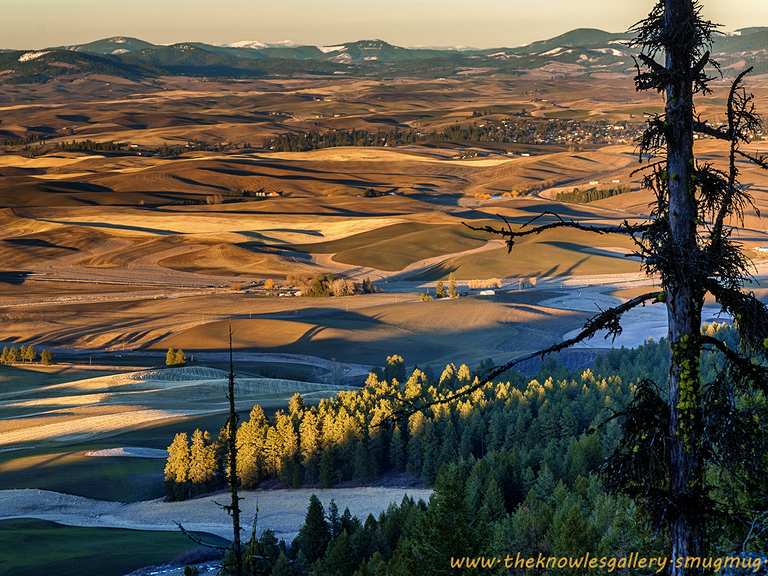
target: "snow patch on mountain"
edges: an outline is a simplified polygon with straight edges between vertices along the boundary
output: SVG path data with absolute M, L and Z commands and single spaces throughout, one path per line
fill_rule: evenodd
M 564 54 L 569 54 L 574 51 L 571 49 L 567 49 L 563 47 L 558 47 L 551 50 L 541 53 L 540 56 L 558 56 Z
M 337 52 L 346 52 L 347 49 L 345 45 L 341 45 L 337 46 L 330 46 L 318 47 L 320 51 L 326 54 L 328 53 Z
M 597 48 L 599 49 L 595 49 L 595 51 L 604 54 L 609 54 L 617 57 L 621 57 L 624 55 L 623 52 L 617 49 L 613 48 Z
M 266 48 L 268 45 L 259 41 L 251 40 L 247 40 L 243 41 L 240 41 L 233 43 L 227 45 L 227 47 L 234 48 L 255 49 L 259 49 Z
M 51 52 L 45 51 L 40 51 L 36 52 L 27 52 L 21 55 L 18 60 L 21 63 L 33 61 L 42 57 L 50 53 Z

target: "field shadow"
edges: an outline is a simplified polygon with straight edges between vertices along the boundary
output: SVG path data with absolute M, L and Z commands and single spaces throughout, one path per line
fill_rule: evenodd
M 415 200 L 431 204 L 442 206 L 459 206 L 459 202 L 463 197 L 463 195 L 459 193 L 449 193 L 445 194 L 435 193 L 421 193 L 409 194 L 408 197 Z
M 20 285 L 24 284 L 27 279 L 31 274 L 31 272 L 23 271 L 0 271 L 0 283 L 15 285 Z
M 201 182 L 193 179 L 176 174 L 171 174 L 170 177 L 175 180 L 184 184 L 192 186 L 215 189 L 224 192 L 229 192 L 231 191 L 228 187 L 214 184 Z
M 117 224 L 104 222 L 82 221 L 65 221 L 41 219 L 41 221 L 64 225 L 106 229 L 142 232 L 161 236 L 182 235 L 183 233 L 171 230 L 122 224 Z
M 77 248 L 56 244 L 46 240 L 37 238 L 13 238 L 2 240 L 6 243 L 22 247 L 35 248 L 44 248 L 57 249 L 78 252 Z
M 233 176 L 270 178 L 276 180 L 320 183 L 333 184 L 355 188 L 367 188 L 379 186 L 385 186 L 386 182 L 379 182 L 350 178 L 321 178 L 317 176 L 290 174 L 272 174 L 256 171 L 249 171 L 225 168 L 213 167 L 204 167 L 199 169 L 213 173 Z
M 376 316 L 370 316 L 353 311 L 343 310 L 333 307 L 310 307 L 288 311 L 268 312 L 257 314 L 242 314 L 232 317 L 236 319 L 258 319 L 281 320 L 304 323 L 310 323 L 318 325 L 323 328 L 339 328 L 357 326 L 361 324 L 374 325 L 380 325 L 385 324 Z
M 560 241 L 546 241 L 540 243 L 542 244 L 580 253 L 585 254 L 622 260 L 637 259 L 637 257 L 629 257 L 621 253 L 603 249 L 598 247 L 587 246 L 570 242 Z
M 90 116 L 79 114 L 60 114 L 56 116 L 57 118 L 65 121 L 81 123 L 90 123 L 91 119 Z
M 97 193 L 111 193 L 115 191 L 108 187 L 90 183 L 75 181 L 61 181 L 53 183 L 45 183 L 40 186 L 44 191 L 56 193 L 84 192 Z
M 548 212 L 575 218 L 582 218 L 595 219 L 595 213 L 574 208 L 574 207 L 558 203 L 538 203 L 533 205 L 516 207 L 521 211 L 528 212 L 536 215 Z M 543 223 L 554 218 L 551 216 L 545 216 L 540 219 L 539 223 Z M 519 218 L 515 219 L 509 219 L 513 221 L 519 221 Z

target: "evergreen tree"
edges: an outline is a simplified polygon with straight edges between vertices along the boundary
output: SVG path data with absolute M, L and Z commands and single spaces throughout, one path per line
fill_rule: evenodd
M 335 501 L 332 499 L 329 505 L 327 516 L 327 519 L 331 536 L 332 539 L 338 537 L 342 530 L 341 523 L 341 518 L 339 514 L 338 507 Z
M 499 520 L 506 515 L 505 502 L 503 493 L 496 478 L 490 476 L 487 481 L 482 504 L 479 510 L 479 517 L 483 523 L 490 524 Z
M 385 379 L 390 381 L 395 380 L 399 382 L 404 382 L 406 379 L 406 372 L 405 361 L 403 357 L 399 355 L 391 355 L 386 358 L 385 374 L 384 375 Z
M 319 469 L 319 479 L 320 483 L 323 488 L 330 488 L 336 484 L 337 473 L 335 467 L 334 448 L 330 446 L 323 450 L 320 460 Z
M 186 433 L 177 433 L 168 448 L 168 455 L 164 470 L 164 476 L 166 483 L 167 496 L 171 499 L 175 499 L 181 497 L 181 490 L 186 484 L 189 478 L 190 464 L 189 440 Z
M 350 537 L 345 529 L 340 535 L 329 544 L 325 555 L 315 568 L 315 574 L 325 576 L 353 576 L 356 566 L 355 558 L 350 543 Z
M 14 364 L 19 362 L 20 358 L 20 352 L 18 348 L 14 346 L 12 346 L 7 349 L 6 362 L 8 365 Z
M 37 356 L 37 352 L 35 348 L 30 344 L 21 348 L 21 357 L 24 362 L 28 363 L 32 363 L 36 360 Z
M 49 366 L 53 364 L 54 360 L 52 352 L 48 349 L 44 349 L 41 353 L 40 361 L 44 365 Z
M 257 404 L 252 409 L 248 420 L 244 421 L 237 429 L 237 451 L 238 455 L 237 468 L 238 476 L 244 488 L 253 488 L 268 475 L 263 464 L 264 456 L 264 447 L 267 428 L 269 424 L 261 406 Z
M 200 485 L 202 486 L 212 484 L 215 478 L 217 469 L 216 454 L 216 447 L 210 443 L 210 438 L 209 434 L 198 429 L 193 432 L 189 454 L 189 463 L 188 480 L 194 485 Z
M 553 516 L 550 531 L 550 538 L 553 553 L 564 556 L 577 556 L 593 550 L 598 539 L 598 535 L 594 533 L 579 497 L 574 494 L 568 494 L 559 505 Z M 563 492 L 567 494 L 567 490 L 563 488 Z
M 466 508 L 464 490 L 464 469 L 457 465 L 450 465 L 443 468 L 436 482 L 435 489 L 426 513 L 418 516 L 407 542 L 400 541 L 403 548 L 399 562 L 402 568 L 411 571 L 406 573 L 426 575 L 424 576 L 455 574 L 455 570 L 450 565 L 450 557 L 470 556 L 478 551 L 476 535 L 471 527 L 472 513 Z
M 309 410 L 303 413 L 299 426 L 299 442 L 301 457 L 301 462 L 304 468 L 304 480 L 309 483 L 317 481 L 319 474 L 318 465 L 320 446 L 320 435 L 318 427 L 318 420 L 315 411 Z
M 288 412 L 295 422 L 299 422 L 303 414 L 304 408 L 304 403 L 303 398 L 300 393 L 296 392 L 291 397 L 289 401 L 288 408 Z
M 299 463 L 299 438 L 295 427 L 293 418 L 289 415 L 279 410 L 275 417 L 275 435 L 278 444 L 277 448 L 279 460 L 279 465 L 280 475 L 284 483 L 296 487 L 300 483 L 300 479 L 298 467 Z
M 278 561 L 282 551 L 273 530 L 265 530 L 261 537 L 257 538 L 254 530 L 251 538 L 244 548 L 243 553 L 243 572 L 249 576 L 271 576 L 274 566 Z
M 432 425 L 425 427 L 425 432 L 421 442 L 422 454 L 421 478 L 427 483 L 430 484 L 434 482 L 436 477 L 439 466 L 438 457 L 439 459 L 440 444 L 439 440 L 435 433 Z
M 389 576 L 389 572 L 387 564 L 381 553 L 376 551 L 356 575 L 357 576 Z
M 281 552 L 279 556 L 272 569 L 271 576 L 298 576 L 298 572 L 294 568 L 284 552 Z
M 436 285 L 436 289 L 435 295 L 437 299 L 446 298 L 448 295 L 447 290 L 446 290 L 444 282 L 441 280 L 439 280 Z
M 390 441 L 389 462 L 392 469 L 397 472 L 403 471 L 406 457 L 406 452 L 402 436 L 399 425 L 395 425 L 393 429 Z
M 459 294 L 456 280 L 454 272 L 449 275 L 448 286 L 448 296 L 453 299 L 458 298 Z
M 309 504 L 304 523 L 297 537 L 298 547 L 307 562 L 312 564 L 324 556 L 327 547 L 330 540 L 330 530 L 326 520 L 323 506 L 319 499 L 312 494 Z
M 359 442 L 355 444 L 354 455 L 354 479 L 360 482 L 364 482 L 368 480 L 370 471 L 369 450 L 363 442 Z

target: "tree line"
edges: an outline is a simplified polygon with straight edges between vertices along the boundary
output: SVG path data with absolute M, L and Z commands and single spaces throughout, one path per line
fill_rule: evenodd
M 32 364 L 38 361 L 44 365 L 50 365 L 54 363 L 54 357 L 52 352 L 48 349 L 42 349 L 40 352 L 31 344 L 19 346 L 4 346 L 0 355 L 0 364 L 9 366 L 20 363 Z
M 631 191 L 630 187 L 626 185 L 617 186 L 600 188 L 596 187 L 591 187 L 587 189 L 581 189 L 577 187 L 570 191 L 566 191 L 558 192 L 555 197 L 556 201 L 583 204 L 594 202 L 627 193 Z
M 354 129 L 352 130 L 329 130 L 325 131 L 313 130 L 302 132 L 292 132 L 278 135 L 266 142 L 265 147 L 272 150 L 283 152 L 301 152 L 327 148 L 348 146 L 369 147 L 399 146 L 421 142 L 432 137 L 426 133 L 413 129 L 382 130 L 374 132 L 363 129 Z
M 601 145 L 632 141 L 641 131 L 638 125 L 622 122 L 610 122 L 599 120 L 542 119 L 517 115 L 501 120 L 485 120 L 481 122 L 456 123 L 440 131 L 428 131 L 412 128 L 401 128 L 372 131 L 365 129 L 312 130 L 280 134 L 269 139 L 265 144 L 267 149 L 283 152 L 302 152 L 320 149 L 349 146 L 360 147 L 390 147 L 429 143 L 439 144 L 452 143 L 477 144 L 582 144 Z
M 513 551 L 523 550 L 526 556 L 576 556 L 586 553 L 609 556 L 635 553 L 661 555 L 660 537 L 637 518 L 637 509 L 628 498 L 604 493 L 596 475 L 580 476 L 571 484 L 556 479 L 548 469 L 521 486 L 520 494 L 507 494 L 500 486 L 513 476 L 510 459 L 494 454 L 482 459 L 449 464 L 443 467 L 436 480 L 434 493 L 428 504 L 406 497 L 377 516 L 371 515 L 364 519 L 353 518 L 348 509 L 341 513 L 332 501 L 326 510 L 316 496 L 311 497 L 303 525 L 298 535 L 290 544 L 279 542 L 270 530 L 253 536 L 244 549 L 245 574 L 252 576 L 392 576 L 472 574 L 478 570 L 451 568 L 451 559 L 476 556 L 503 557 Z M 233 574 L 231 554 L 223 562 L 223 574 Z M 509 573 L 497 566 L 490 574 Z M 631 574 L 628 570 L 616 569 L 617 574 Z M 589 573 L 585 570 L 566 573 L 580 575 Z M 559 575 L 567 572 L 547 571 Z
M 350 296 L 358 294 L 372 294 L 377 291 L 371 278 L 365 278 L 361 283 L 334 274 L 304 275 L 290 274 L 286 280 L 286 284 L 299 290 L 302 296 L 311 297 L 337 297 Z M 275 282 L 270 282 L 271 289 L 275 288 Z
M 605 413 L 606 405 L 618 410 L 630 400 L 632 385 L 618 376 L 596 377 L 590 370 L 570 380 L 564 370 L 547 364 L 546 368 L 552 375 L 529 381 L 517 374 L 508 381 L 487 386 L 470 397 L 392 422 L 388 419 L 397 407 L 395 399 L 399 393 L 406 398 L 439 398 L 478 381 L 469 366 L 449 364 L 438 376 L 417 368 L 406 377 L 404 358 L 393 354 L 382 369 L 371 373 L 360 391 L 344 391 L 313 406 L 306 406 L 298 393 L 290 399 L 287 410 L 278 410 L 270 420 L 261 406 L 256 404 L 237 430 L 238 476 L 244 488 L 254 488 L 266 480 L 278 479 L 287 486 L 317 485 L 327 488 L 344 481 L 369 482 L 387 473 L 406 472 L 428 484 L 433 484 L 441 464 L 482 457 L 491 452 L 512 451 L 519 455 L 519 476 L 530 475 L 546 465 L 560 476 L 567 473 L 563 463 L 599 460 L 610 446 L 593 436 L 581 443 L 574 441 Z M 224 485 L 226 428 L 213 435 L 203 431 L 194 432 L 205 441 L 196 448 L 217 454 L 206 474 L 190 475 L 188 468 L 195 459 L 183 457 L 185 450 L 191 454 L 197 449 L 185 445 L 183 434 L 170 445 L 166 476 L 167 496 L 173 499 Z M 476 370 L 488 370 L 488 362 Z

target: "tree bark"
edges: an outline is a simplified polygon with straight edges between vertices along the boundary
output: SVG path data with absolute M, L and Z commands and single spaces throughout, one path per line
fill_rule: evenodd
M 228 436 L 229 481 L 231 498 L 230 511 L 233 529 L 233 541 L 232 550 L 234 557 L 234 568 L 236 576 L 243 576 L 243 567 L 241 545 L 241 535 L 240 512 L 238 488 L 239 480 L 237 472 L 237 443 L 236 439 L 237 429 L 237 416 L 235 398 L 235 382 L 232 343 L 232 329 L 230 324 L 229 331 L 229 346 L 230 366 L 228 384 L 229 417 Z
M 693 83 L 689 73 L 693 65 L 691 53 L 680 33 L 694 17 L 693 0 L 666 0 L 665 27 L 669 38 L 678 38 L 667 47 L 666 64 L 671 76 L 666 92 L 669 217 L 670 234 L 673 242 L 673 265 L 664 275 L 669 325 L 669 339 L 672 350 L 672 359 L 669 377 L 671 501 L 670 533 L 672 548 L 672 575 L 677 576 L 694 573 L 688 568 L 676 566 L 677 559 L 700 555 L 702 550 L 701 530 L 697 518 L 703 480 L 703 467 L 700 432 L 701 423 L 700 408 L 701 386 L 699 372 L 699 361 L 701 352 L 700 331 L 703 302 L 703 290 L 696 271 L 697 237 L 697 209 L 693 179 L 694 158 L 693 149 Z

